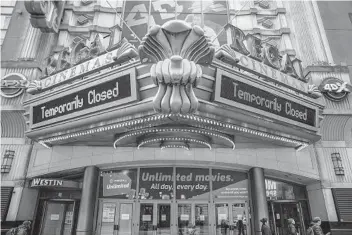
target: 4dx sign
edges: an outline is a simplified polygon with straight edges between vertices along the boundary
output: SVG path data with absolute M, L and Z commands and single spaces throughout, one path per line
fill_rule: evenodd
M 333 101 L 341 101 L 347 97 L 347 96 L 351 91 L 351 85 L 347 84 L 347 82 L 343 82 L 340 80 L 336 78 L 330 77 L 331 78 L 326 78 L 319 87 L 319 89 L 324 95 L 324 96 Z

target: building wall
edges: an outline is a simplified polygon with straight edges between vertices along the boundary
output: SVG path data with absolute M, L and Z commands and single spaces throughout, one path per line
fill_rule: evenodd
M 139 165 L 158 162 L 158 164 L 172 164 L 176 163 L 187 164 L 211 164 L 248 170 L 252 167 L 262 167 L 271 171 L 275 171 L 287 174 L 291 174 L 296 175 L 296 181 L 299 182 L 299 175 L 309 181 L 313 182 L 319 179 L 314 153 L 312 148 L 307 148 L 298 152 L 294 149 L 286 148 L 250 149 L 240 149 L 236 150 L 228 149 L 194 149 L 190 151 L 177 149 L 165 149 L 145 148 L 139 150 L 135 148 L 121 148 L 115 149 L 111 147 L 75 146 L 55 146 L 51 149 L 47 149 L 39 145 L 35 145 L 32 154 L 28 170 L 27 177 L 33 177 L 41 175 L 94 165 L 101 167 L 118 167 L 122 165 Z
M 324 27 L 329 43 L 334 60 L 337 65 L 342 63 L 348 66 L 350 70 L 350 77 L 352 77 L 352 50 L 351 46 L 352 36 L 352 1 L 318 1 L 319 10 L 322 17 Z M 340 17 L 335 17 L 338 15 Z

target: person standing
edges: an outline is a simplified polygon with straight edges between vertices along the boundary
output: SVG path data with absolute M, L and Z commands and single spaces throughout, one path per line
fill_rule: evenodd
M 288 218 L 288 235 L 297 235 L 297 231 L 295 226 L 295 222 L 294 219 L 290 218 L 289 220 Z
M 271 232 L 270 227 L 266 224 L 267 220 L 267 218 L 262 218 L 260 221 L 262 222 L 262 226 L 261 229 L 262 235 L 272 235 Z
M 320 217 L 315 217 L 312 222 L 314 223 L 313 227 L 312 227 L 314 235 L 324 235 L 324 234 L 321 227 L 321 221 Z M 325 235 L 330 235 L 330 232 L 329 232 Z

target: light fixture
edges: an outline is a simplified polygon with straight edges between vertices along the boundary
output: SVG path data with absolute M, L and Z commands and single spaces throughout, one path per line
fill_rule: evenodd
M 341 158 L 340 153 L 335 153 L 337 152 L 333 153 L 332 152 L 331 156 L 334 168 L 335 174 L 338 175 L 344 175 L 345 173 L 344 174 L 344 169 L 342 165 L 342 161 Z
M 15 152 L 16 151 L 10 150 L 5 150 L 5 152 L 2 162 L 1 169 L 1 173 L 9 173 L 11 169 L 12 164 Z

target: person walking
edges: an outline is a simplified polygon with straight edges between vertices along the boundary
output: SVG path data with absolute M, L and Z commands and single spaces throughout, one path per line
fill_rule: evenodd
M 262 222 L 262 226 L 261 229 L 262 235 L 272 235 L 271 232 L 270 227 L 266 224 L 267 220 L 267 218 L 262 218 L 260 221 Z
M 297 235 L 297 231 L 295 226 L 295 222 L 294 219 L 290 218 L 289 220 L 288 218 L 288 235 Z
M 321 227 L 321 221 L 320 217 L 315 217 L 312 222 L 314 223 L 313 228 L 312 226 L 313 232 L 313 234 L 316 235 L 324 235 L 324 234 Z M 330 232 L 329 232 L 325 235 L 330 235 Z

